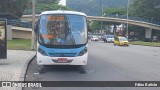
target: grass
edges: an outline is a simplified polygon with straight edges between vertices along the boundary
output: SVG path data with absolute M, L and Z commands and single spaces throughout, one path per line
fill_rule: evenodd
M 134 42 L 130 42 L 130 44 L 137 45 L 152 46 L 156 46 L 160 47 L 160 42 L 149 42 L 137 41 L 132 41 Z
M 12 40 L 8 40 L 7 43 L 7 47 L 8 49 L 21 50 L 31 50 L 31 40 L 29 39 L 14 39 Z M 137 45 L 151 46 L 156 46 L 160 47 L 160 42 L 155 43 L 157 42 L 150 42 L 136 41 L 132 41 L 134 42 L 130 42 L 130 44 Z
M 12 40 L 8 40 L 7 43 L 7 47 L 8 49 L 21 50 L 31 50 L 31 40 L 27 39 L 14 39 Z

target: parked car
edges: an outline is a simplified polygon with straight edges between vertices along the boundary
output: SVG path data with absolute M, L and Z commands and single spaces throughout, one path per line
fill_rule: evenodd
M 158 36 L 153 36 L 152 41 L 153 42 L 158 42 Z
M 96 36 L 91 36 L 91 41 L 99 41 L 99 38 Z
M 129 44 L 128 40 L 124 37 L 115 37 L 114 40 L 114 45 L 129 46 Z
M 103 38 L 104 43 L 109 42 L 114 42 L 114 35 L 104 35 Z
M 91 39 L 92 36 L 90 35 L 88 35 L 88 39 Z

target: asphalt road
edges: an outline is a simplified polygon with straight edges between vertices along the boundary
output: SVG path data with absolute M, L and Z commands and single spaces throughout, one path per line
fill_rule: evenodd
M 130 45 L 129 47 L 121 46 L 114 46 L 113 43 L 103 43 L 102 41 L 92 42 L 90 40 L 89 45 L 89 52 L 88 65 L 82 67 L 78 66 L 53 66 L 47 67 L 39 66 L 36 64 L 36 60 L 34 59 L 29 66 L 26 76 L 26 81 L 160 81 L 160 48 L 158 47 L 141 46 L 135 45 Z M 91 87 L 52 87 L 49 88 L 24 88 L 24 90 L 35 90 L 33 89 L 40 90 L 91 90 L 160 90 L 160 88 L 154 87 L 156 88 L 142 87 Z

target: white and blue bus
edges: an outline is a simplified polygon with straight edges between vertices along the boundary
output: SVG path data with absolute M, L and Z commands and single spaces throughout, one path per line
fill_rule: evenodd
M 37 64 L 40 65 L 85 65 L 87 64 L 88 52 L 88 44 L 87 25 L 86 14 L 80 12 L 72 11 L 67 11 L 57 10 L 55 11 L 45 11 L 41 13 L 37 24 Z

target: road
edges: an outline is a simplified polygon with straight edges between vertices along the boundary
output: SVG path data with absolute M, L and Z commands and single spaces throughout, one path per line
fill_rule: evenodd
M 36 64 L 36 60 L 34 59 L 29 66 L 26 76 L 26 81 L 160 81 L 160 69 L 159 71 L 160 65 L 160 48 L 158 47 L 141 46 L 135 45 L 130 45 L 129 47 L 121 46 L 114 46 L 113 43 L 104 43 L 101 41 L 94 42 L 89 41 L 89 52 L 88 65 L 83 67 L 77 66 L 53 66 L 47 67 L 39 66 Z M 120 87 L 122 88 L 116 87 L 88 87 L 90 88 L 84 87 L 66 87 L 68 88 L 62 87 L 54 87 L 50 88 L 24 88 L 24 90 L 35 90 L 33 89 L 40 90 L 83 90 L 134 90 L 160 90 L 160 88 L 155 87 L 155 88 L 138 87 L 134 88 L 128 87 Z

